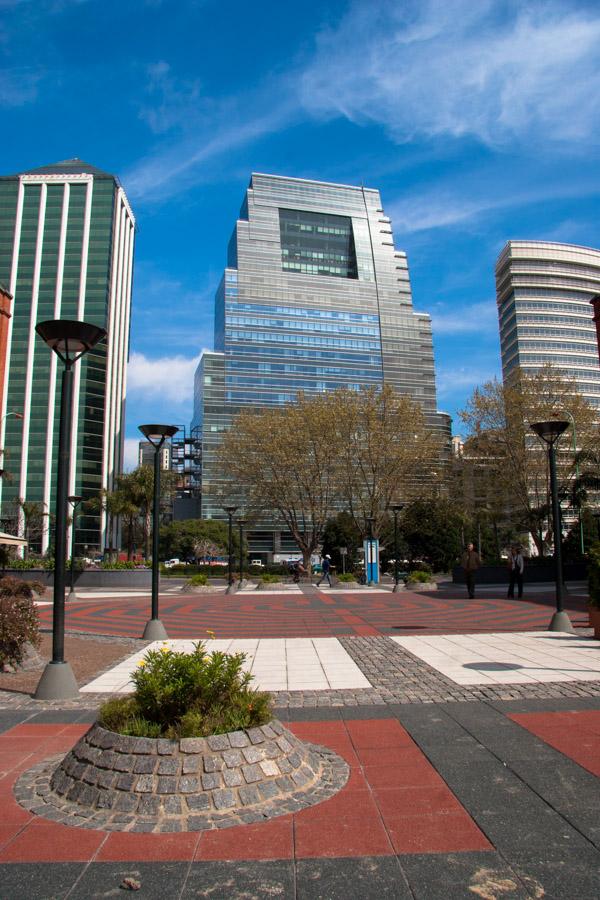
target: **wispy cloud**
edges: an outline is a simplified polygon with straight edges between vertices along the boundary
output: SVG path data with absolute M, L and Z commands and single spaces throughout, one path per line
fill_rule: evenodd
M 465 393 L 470 391 L 499 374 L 499 364 L 491 358 L 488 365 L 481 364 L 474 366 L 470 365 L 442 366 L 437 367 L 436 376 L 438 400 L 456 400 L 455 394 L 460 393 L 464 399 Z
M 190 404 L 194 373 L 200 358 L 199 354 L 191 358 L 179 355 L 151 359 L 139 352 L 133 352 L 130 357 L 127 374 L 128 394 L 133 395 L 137 394 L 144 397 L 146 404 L 154 399 L 162 404 L 166 402 L 181 406 Z
M 438 335 L 454 335 L 475 333 L 482 334 L 498 334 L 498 321 L 496 304 L 494 299 L 480 302 L 465 305 L 453 310 L 448 310 L 442 303 L 431 310 L 432 326 L 434 337 Z
M 169 63 L 162 60 L 147 66 L 146 100 L 142 103 L 139 114 L 141 119 L 147 122 L 153 133 L 160 134 L 168 131 L 175 127 L 182 127 L 189 123 L 191 117 L 196 118 L 209 102 L 201 97 L 199 80 L 179 79 L 175 76 Z
M 473 136 L 487 144 L 498 145 L 520 138 L 537 143 L 597 139 L 596 124 L 600 107 L 600 71 L 596 60 L 600 32 L 600 12 L 596 6 L 575 8 L 566 2 L 497 3 L 490 0 L 410 0 L 401 4 L 355 2 L 339 25 L 320 34 L 316 58 L 304 74 L 302 99 L 307 110 L 324 117 L 344 116 L 354 121 L 375 121 L 384 125 L 395 140 L 403 143 L 416 137 Z
M 138 464 L 138 452 L 139 442 L 142 438 L 140 433 L 140 438 L 125 438 L 124 443 L 124 471 L 129 472 L 136 468 Z

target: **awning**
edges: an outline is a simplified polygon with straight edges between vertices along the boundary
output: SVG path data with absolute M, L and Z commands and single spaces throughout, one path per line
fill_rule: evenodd
M 16 536 L 10 535 L 6 533 L 0 532 L 0 545 L 25 546 L 29 543 L 27 541 Z

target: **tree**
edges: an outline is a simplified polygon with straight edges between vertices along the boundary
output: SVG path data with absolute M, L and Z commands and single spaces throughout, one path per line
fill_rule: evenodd
M 206 556 L 226 555 L 228 546 L 228 527 L 225 522 L 214 520 L 189 519 L 191 520 L 174 521 L 162 527 L 160 533 L 160 553 L 163 558 L 171 558 L 188 559 L 193 557 L 197 560 Z M 239 538 L 235 529 L 233 535 L 234 550 L 239 553 Z
M 42 502 L 32 501 L 28 501 L 20 497 L 17 502 L 19 509 L 19 513 L 23 523 L 23 536 L 28 543 L 24 549 L 26 558 L 31 544 L 37 544 L 41 543 L 42 536 L 49 517 Z
M 353 518 L 350 513 L 344 511 L 327 521 L 323 536 L 323 553 L 331 555 L 333 564 L 340 573 L 343 567 L 342 557 L 339 549 L 344 546 L 347 550 L 345 565 L 351 571 L 358 563 L 357 551 L 361 545 L 361 536 L 357 529 Z
M 486 473 L 510 514 L 514 526 L 530 532 L 541 556 L 544 544 L 543 525 L 549 508 L 549 487 L 546 449 L 528 426 L 533 422 L 572 416 L 576 426 L 579 449 L 587 450 L 598 446 L 598 433 L 595 424 L 595 409 L 578 393 L 575 381 L 565 378 L 554 366 L 546 365 L 531 375 L 518 369 L 506 383 L 491 381 L 476 389 L 460 416 L 470 433 L 464 447 L 474 465 L 485 466 Z M 573 473 L 573 453 L 568 437 L 559 443 L 557 457 L 559 492 L 568 492 Z
M 116 487 L 112 492 L 102 492 L 99 502 L 109 515 L 119 517 L 127 530 L 128 559 L 132 558 L 137 526 L 140 519 L 146 560 L 150 559 L 150 539 L 152 528 L 152 517 L 154 490 L 154 471 L 152 466 L 142 465 L 136 469 L 117 478 Z M 176 475 L 171 472 L 161 472 L 160 488 L 162 501 L 170 497 L 173 491 Z
M 339 407 L 336 413 L 335 424 L 339 447 L 340 479 L 340 491 L 360 533 L 367 534 L 367 519 L 371 518 L 373 536 L 378 537 L 387 519 L 390 504 L 428 493 L 433 489 L 435 469 L 440 466 L 440 442 L 426 425 L 421 407 L 408 396 L 398 394 L 388 385 L 381 390 L 371 388 L 358 392 L 349 391 L 339 392 Z
M 409 549 L 410 561 L 423 559 L 430 563 L 435 571 L 448 571 L 461 552 L 463 541 L 464 518 L 456 508 L 452 500 L 444 498 L 414 500 L 403 512 L 400 524 L 401 533 Z
M 326 522 L 334 510 L 337 493 L 339 442 L 334 425 L 339 402 L 335 393 L 308 398 L 300 393 L 297 403 L 282 408 L 261 410 L 256 412 L 244 411 L 236 418 L 231 429 L 226 433 L 221 449 L 221 457 L 226 475 L 244 496 L 250 509 L 258 515 L 273 514 L 287 527 L 301 550 L 305 567 L 310 571 L 310 558 L 321 542 Z

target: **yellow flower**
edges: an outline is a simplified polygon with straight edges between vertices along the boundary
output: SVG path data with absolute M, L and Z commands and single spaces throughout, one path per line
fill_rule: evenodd
M 146 661 L 142 659 L 138 662 L 137 666 L 141 668 L 145 666 L 146 666 Z
M 162 653 L 169 653 L 170 651 L 168 647 L 164 646 L 160 648 L 160 649 Z
M 214 639 L 216 638 L 216 634 L 213 630 L 209 629 L 207 629 L 206 632 L 208 636 L 212 639 Z

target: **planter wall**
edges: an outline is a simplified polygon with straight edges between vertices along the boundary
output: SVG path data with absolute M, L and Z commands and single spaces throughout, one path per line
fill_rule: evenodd
M 509 578 L 507 566 L 482 566 L 477 570 L 476 583 L 481 584 L 508 584 Z M 525 583 L 535 583 L 554 582 L 554 567 L 550 559 L 549 565 L 525 564 L 525 571 L 524 575 Z M 587 579 L 587 563 L 567 563 L 563 567 L 565 581 L 582 581 Z M 464 570 L 460 565 L 453 568 L 452 577 L 453 583 L 464 584 Z
M 75 586 L 94 588 L 151 588 L 151 569 L 127 570 L 115 570 L 87 569 L 75 572 Z M 54 570 L 40 569 L 11 569 L 7 568 L 5 574 L 27 581 L 38 581 L 49 586 L 54 584 Z M 67 570 L 67 586 L 70 585 L 70 572 Z

